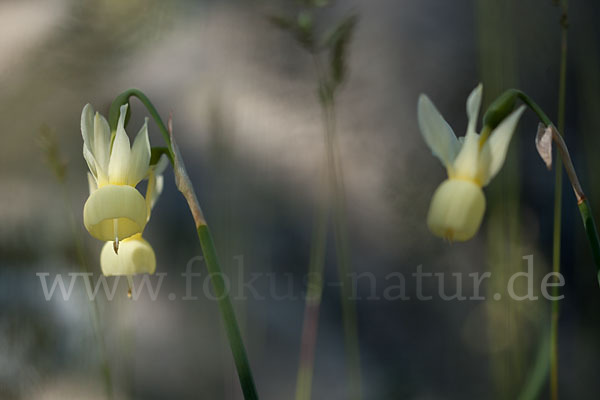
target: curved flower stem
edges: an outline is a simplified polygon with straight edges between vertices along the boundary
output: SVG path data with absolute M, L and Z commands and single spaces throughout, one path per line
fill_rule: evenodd
M 521 99 L 530 109 L 536 113 L 538 117 L 548 128 L 552 130 L 552 139 L 558 150 L 577 200 L 578 206 L 582 219 L 588 240 L 592 251 L 593 261 L 596 267 L 599 286 L 600 286 L 600 239 L 589 203 L 582 189 L 570 157 L 568 149 L 561 135 L 552 122 L 536 103 L 523 92 L 515 89 L 511 89 L 517 97 Z
M 165 141 L 166 145 L 167 155 L 172 165 L 174 162 L 174 158 L 169 131 L 163 122 L 157 110 L 147 96 L 140 90 L 133 88 L 125 91 L 116 97 L 109 109 L 109 125 L 111 129 L 111 132 L 115 132 L 119 118 L 120 106 L 129 102 L 129 97 L 135 97 L 139 99 L 146 108 L 156 123 Z M 128 113 L 131 113 L 131 108 L 129 106 Z
M 538 134 L 550 134 L 552 142 L 557 146 L 561 162 L 557 164 L 557 169 L 563 164 L 577 200 L 578 207 L 589 243 L 591 248 L 593 261 L 596 267 L 596 278 L 600 287 L 600 239 L 590 205 L 582 189 L 570 157 L 568 149 L 562 137 L 550 119 L 538 105 L 528 96 L 523 92 L 516 89 L 510 89 L 498 98 L 499 104 L 510 104 L 511 98 L 519 98 L 532 110 L 545 125 Z M 551 324 L 550 347 L 551 380 L 550 391 L 553 399 L 558 399 L 558 356 L 557 351 L 558 305 L 556 301 L 553 305 Z M 562 61 L 561 73 L 560 96 L 563 100 L 559 102 L 559 108 L 564 108 L 564 67 L 566 61 Z M 564 110 L 559 113 L 561 127 L 564 131 Z M 554 229 L 554 243 L 560 245 L 560 240 L 555 239 L 561 230 Z M 555 207 L 555 220 L 560 218 L 560 206 L 557 213 Z M 566 51 L 566 33 L 564 33 L 564 47 Z M 560 251 L 555 248 L 554 255 L 560 255 Z M 562 23 L 566 25 L 566 18 L 563 17 Z M 528 392 L 537 392 L 528 387 Z M 557 295 L 558 291 L 554 291 L 553 295 Z M 499 109 L 497 104 L 494 112 Z M 554 272 L 558 272 L 555 266 Z M 535 382 L 542 382 L 540 379 Z
M 173 167 L 177 187 L 187 201 L 195 223 L 199 240 L 216 297 L 227 335 L 245 400 L 258 400 L 258 396 L 253 378 L 252 373 L 234 311 L 219 262 L 210 231 L 201 209 L 177 146 L 174 140 L 171 119 L 169 119 L 169 127 L 165 126 L 160 116 L 151 102 L 142 92 L 136 89 L 130 89 L 117 96 L 110 109 L 109 122 L 112 130 L 116 128 L 116 116 L 121 105 L 129 101 L 129 97 L 133 96 L 138 98 L 146 107 L 157 124 L 167 145 L 168 155 Z

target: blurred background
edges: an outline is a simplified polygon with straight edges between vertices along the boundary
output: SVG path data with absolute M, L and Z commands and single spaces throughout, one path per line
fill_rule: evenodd
M 157 272 L 167 273 L 158 299 L 128 300 L 124 281 L 111 302 L 102 294 L 91 304 L 80 281 L 68 302 L 57 295 L 46 302 L 37 273 L 62 274 L 82 271 L 81 255 L 97 279 L 101 244 L 87 234 L 81 220 L 88 189 L 79 123 L 82 107 L 89 102 L 105 116 L 114 97 L 127 88 L 138 87 L 149 96 L 165 119 L 172 110 L 176 136 L 234 290 L 254 274 L 272 277 L 254 284 L 261 297 L 234 300 L 261 399 L 288 399 L 294 397 L 304 308 L 303 299 L 324 144 L 314 69 L 309 55 L 288 35 L 267 22 L 266 15 L 296 15 L 297 1 L 233 1 L 133 0 L 129 1 L 5 0 L 0 3 L 0 105 L 3 124 L 0 169 L 0 393 L 1 399 L 104 399 L 107 372 L 118 399 L 241 399 L 239 384 L 216 303 L 202 294 L 202 277 L 194 281 L 195 301 L 182 301 L 186 284 L 181 275 L 190 259 L 201 254 L 188 209 L 167 169 L 164 191 L 144 235 L 157 251 Z M 409 278 L 420 264 L 425 272 L 493 273 L 483 292 L 490 295 L 486 301 L 442 301 L 435 285 L 424 286 L 432 301 L 418 301 L 410 278 L 405 286 L 409 301 L 369 300 L 371 280 L 360 280 L 357 304 L 363 391 L 364 399 L 514 399 L 535 380 L 535 364 L 549 327 L 549 301 L 492 300 L 491 294 L 502 291 L 511 275 L 526 268 L 523 256 L 534 255 L 536 293 L 542 276 L 551 268 L 554 173 L 547 171 L 535 151 L 536 117 L 528 111 L 522 119 L 501 173 L 486 190 L 488 205 L 482 229 L 471 242 L 448 244 L 430 234 L 425 223 L 430 197 L 447 173 L 426 147 L 417 127 L 416 106 L 419 93 L 427 93 L 459 136 L 466 130 L 465 99 L 478 82 L 484 83 L 484 106 L 509 87 L 519 87 L 536 100 L 554 121 L 557 116 L 561 10 L 549 0 L 521 1 L 338 1 L 316 13 L 319 30 L 354 12 L 360 17 L 347 57 L 348 78 L 337 99 L 338 144 L 344 170 L 352 271 L 373 273 L 380 296 L 389 273 L 400 272 Z M 594 399 L 600 390 L 599 368 L 600 294 L 589 249 L 570 188 L 564 184 L 562 270 L 565 277 L 560 324 L 560 392 L 563 398 Z M 600 211 L 599 149 L 600 65 L 599 29 L 600 3 L 570 1 L 566 104 L 566 140 L 593 208 Z M 328 242 L 312 397 L 318 399 L 347 399 L 342 318 L 333 242 Z M 40 145 L 40 135 L 59 146 L 53 164 L 65 162 L 65 180 L 59 180 Z M 131 138 L 148 114 L 138 101 L 132 100 Z M 150 139 L 155 147 L 164 143 L 155 124 L 150 120 Z M 291 286 L 295 295 L 281 299 L 270 292 L 285 293 Z M 463 281 L 463 291 L 472 295 L 472 280 Z M 206 268 L 198 262 L 193 269 L 206 276 Z M 548 397 L 545 381 L 539 396 Z

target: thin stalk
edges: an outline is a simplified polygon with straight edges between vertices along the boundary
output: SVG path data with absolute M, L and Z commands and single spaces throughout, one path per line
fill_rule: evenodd
M 524 93 L 513 89 L 515 94 L 529 107 L 548 128 L 552 129 L 552 141 L 556 144 L 559 156 L 566 171 L 578 203 L 578 208 L 580 212 L 588 240 L 591 248 L 599 286 L 600 286 L 600 239 L 589 203 L 582 189 L 573 166 L 567 147 L 559 131 L 557 131 L 552 122 L 536 103 Z
M 197 227 L 198 237 L 202 250 L 218 304 L 224 323 L 243 393 L 246 400 L 258 400 L 258 395 L 255 386 L 251 370 L 239 328 L 236 319 L 235 313 L 229 295 L 229 291 L 225 284 L 222 271 L 219 264 L 217 255 L 209 228 L 206 224 L 202 224 Z
M 596 265 L 600 265 L 600 244 L 598 241 L 598 232 L 591 210 L 588 199 L 584 197 L 578 205 L 586 233 L 588 239 L 592 245 L 592 254 Z M 597 278 L 600 285 L 600 269 L 597 272 Z
M 309 272 L 301 341 L 299 367 L 297 376 L 295 400 L 310 400 L 311 396 L 313 371 L 314 369 L 314 356 L 315 352 L 319 318 L 323 287 L 323 271 L 325 260 L 325 252 L 327 237 L 327 231 L 329 208 L 329 202 L 327 198 L 321 198 L 315 220 L 309 265 Z M 323 190 L 323 195 L 327 192 Z M 323 182 L 322 187 L 326 186 Z
M 100 325 L 100 312 L 97 303 L 95 299 L 90 298 L 88 302 L 93 329 L 99 349 L 100 361 L 100 369 L 105 388 L 106 395 L 109 400 L 113 399 L 113 388 L 110 367 L 108 360 L 106 348 Z M 84 248 L 81 239 L 81 235 L 78 234 L 69 196 L 68 196 L 65 183 L 61 182 L 63 197 L 69 220 L 71 231 L 75 245 L 78 258 L 83 272 L 90 273 L 90 269 L 86 260 Z
M 330 138 L 328 142 L 329 152 L 331 152 L 334 164 L 332 181 L 333 187 L 333 217 L 334 235 L 339 278 L 341 285 L 341 298 L 346 354 L 348 358 L 347 363 L 350 394 L 350 399 L 361 399 L 361 383 L 359 347 L 356 308 L 352 298 L 352 292 L 350 274 L 345 205 L 345 195 L 342 171 L 339 158 L 335 158 L 335 112 L 333 101 L 329 109 L 330 129 Z
M 583 191 L 574 168 L 568 149 L 561 135 L 550 119 L 536 103 L 524 93 L 515 89 L 511 89 L 504 93 L 509 97 L 514 95 L 522 100 L 531 110 L 535 112 L 539 119 L 543 122 L 542 133 L 549 129 L 552 136 L 552 141 L 556 145 L 558 152 L 558 158 L 564 167 L 576 198 L 579 210 L 587 237 L 592 251 L 592 256 L 596 269 L 596 278 L 600 287 L 600 239 L 590 205 Z M 557 335 L 558 309 L 554 310 L 557 302 L 554 302 L 552 315 L 549 346 L 550 354 L 549 353 L 551 368 L 551 383 L 550 387 L 551 395 L 555 400 L 558 396 L 558 391 L 557 368 L 558 364 L 557 349 Z M 559 115 L 561 119 L 561 125 L 564 130 L 564 99 L 560 106 L 563 110 Z M 527 392 L 532 393 L 536 392 L 540 389 L 533 386 L 528 386 Z M 539 363 L 537 363 L 536 371 L 540 374 L 544 372 Z M 564 97 L 564 82 L 558 87 L 563 87 L 559 92 L 561 93 L 560 97 Z M 535 383 L 542 383 L 542 379 L 536 379 Z M 558 291 L 553 291 L 553 295 L 558 295 Z M 563 23 L 567 24 L 564 18 Z
M 517 398 L 519 400 L 535 400 L 540 398 L 540 394 L 547 381 L 548 372 L 549 368 L 550 356 L 549 350 L 551 341 L 549 332 L 545 329 L 539 345 L 536 358 L 531 372 L 527 377 L 526 382 L 523 389 Z
M 219 262 L 210 231 L 201 209 L 178 148 L 174 140 L 171 119 L 167 128 L 154 106 L 144 93 L 136 89 L 130 89 L 117 96 L 110 107 L 109 122 L 111 129 L 115 130 L 118 119 L 118 111 L 121 105 L 129 101 L 129 97 L 133 96 L 138 98 L 148 110 L 158 126 L 167 145 L 168 155 L 173 167 L 177 187 L 186 199 L 194 220 L 199 240 L 221 314 L 236 367 L 240 383 L 245 400 L 259 400 L 252 373 L 233 307 Z
M 115 98 L 109 109 L 109 124 L 112 132 L 116 131 L 120 110 L 120 106 L 129 102 L 129 97 L 135 97 L 139 99 L 146 108 L 156 123 L 166 143 L 167 154 L 172 164 L 174 163 L 174 156 L 171 144 L 171 140 L 168 129 L 162 120 L 158 112 L 150 100 L 144 93 L 137 89 L 128 89 Z
M 357 400 L 361 398 L 361 383 L 360 360 L 356 308 L 352 299 L 346 217 L 346 207 L 343 171 L 336 141 L 335 97 L 333 92 L 326 92 L 321 101 L 325 128 L 325 142 L 331 198 L 331 205 L 336 256 L 339 277 L 341 286 L 340 291 L 344 332 L 344 340 L 347 360 L 347 371 L 350 398 Z M 313 54 L 313 58 L 321 86 L 327 87 L 326 75 L 317 56 Z
M 560 157 L 556 159 L 555 178 L 554 213 L 553 246 L 553 271 L 557 277 L 560 272 L 561 237 L 562 207 L 562 162 Z M 559 78 L 558 111 L 558 131 L 564 135 L 565 119 L 566 72 L 567 62 L 567 25 L 566 21 L 567 15 L 567 3 L 566 0 L 562 2 L 563 6 L 563 14 L 561 20 L 561 56 Z M 552 305 L 551 328 L 551 360 L 550 391 L 552 400 L 558 400 L 559 396 L 558 389 L 558 366 L 559 362 L 558 347 L 559 303 L 555 300 Z M 553 286 L 553 295 L 558 297 L 558 286 Z
M 331 209 L 337 264 L 341 288 L 341 300 L 344 331 L 345 348 L 347 357 L 347 371 L 351 398 L 360 399 L 361 395 L 359 348 L 357 329 L 356 309 L 351 299 L 352 294 L 350 284 L 347 233 L 345 218 L 345 201 L 342 170 L 340 158 L 335 141 L 335 109 L 334 94 L 327 84 L 326 76 L 318 55 L 312 51 L 312 58 L 318 78 L 320 99 L 324 130 L 326 165 L 328 181 L 328 200 L 321 205 L 320 215 L 313 244 L 314 248 L 309 268 L 309 278 L 301 342 L 300 359 L 296 389 L 296 400 L 309 400 L 311 396 L 312 381 L 319 311 L 323 286 L 323 272 L 327 232 L 327 213 Z

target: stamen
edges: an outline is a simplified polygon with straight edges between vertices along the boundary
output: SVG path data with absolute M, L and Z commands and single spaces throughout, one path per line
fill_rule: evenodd
M 130 300 L 132 298 L 132 294 L 133 280 L 131 275 L 127 275 L 128 285 L 128 293 L 127 295 Z
M 114 252 L 118 255 L 119 244 L 118 231 L 118 219 L 114 218 L 116 219 L 113 219 L 113 226 L 115 238 L 113 245 Z

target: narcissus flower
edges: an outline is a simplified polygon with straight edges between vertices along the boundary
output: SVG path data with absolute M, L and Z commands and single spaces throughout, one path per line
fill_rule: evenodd
M 153 274 L 156 267 L 156 259 L 154 251 L 150 244 L 142 237 L 141 231 L 121 241 L 119 245 L 118 255 L 114 250 L 115 242 L 110 241 L 105 244 L 102 250 L 100 259 L 102 272 L 107 276 L 127 276 L 128 278 L 135 274 L 146 273 Z M 162 191 L 163 183 L 163 178 L 162 173 L 168 163 L 168 159 L 163 155 L 157 164 L 151 167 L 148 176 L 148 183 L 145 202 L 147 209 L 147 220 L 150 219 L 151 211 Z
M 436 235 L 451 241 L 466 241 L 473 237 L 479 228 L 485 209 L 486 201 L 482 190 L 500 170 L 505 160 L 510 141 L 520 117 L 526 107 L 522 106 L 509 115 L 493 129 L 484 125 L 481 135 L 475 132 L 482 96 L 482 86 L 481 84 L 472 91 L 467 100 L 466 108 L 469 122 L 466 135 L 458 139 L 451 128 L 441 115 L 428 97 L 424 94 L 420 95 L 418 103 L 418 120 L 421 133 L 435 156 L 439 158 L 447 170 L 448 178 L 438 188 L 433 195 L 427 219 L 428 228 Z
M 84 225 L 91 235 L 103 241 L 115 240 L 117 250 L 119 241 L 142 232 L 147 221 L 147 208 L 145 199 L 135 187 L 140 181 L 148 175 L 151 152 L 146 121 L 138 133 L 131 148 L 129 139 L 124 128 L 127 109 L 127 104 L 121 107 L 119 120 L 114 139 L 111 144 L 111 132 L 107 121 L 103 116 L 93 110 L 91 105 L 87 104 L 82 111 L 81 122 L 81 129 L 84 142 L 83 154 L 91 173 L 96 189 L 90 195 L 84 206 Z

